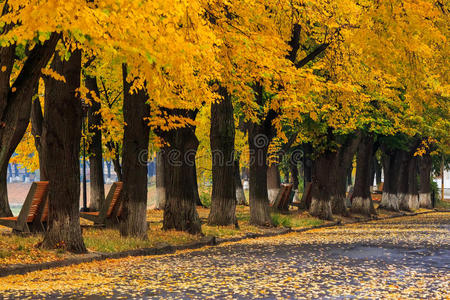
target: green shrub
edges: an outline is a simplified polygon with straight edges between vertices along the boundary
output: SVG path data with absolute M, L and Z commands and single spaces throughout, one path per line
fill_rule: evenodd
M 201 192 L 199 196 L 200 196 L 200 198 L 202 205 L 208 208 L 212 207 L 211 206 L 211 197 L 209 193 L 205 192 Z

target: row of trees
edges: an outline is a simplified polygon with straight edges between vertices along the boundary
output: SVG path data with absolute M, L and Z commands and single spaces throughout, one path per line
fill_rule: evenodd
M 201 233 L 201 224 L 196 209 L 198 201 L 197 171 L 210 169 L 213 183 L 209 223 L 213 225 L 236 224 L 235 207 L 239 164 L 249 167 L 249 185 L 250 223 L 271 227 L 268 187 L 278 178 L 279 156 L 301 149 L 309 163 L 303 166 L 305 180 L 312 182 L 311 202 L 303 204 L 314 215 L 329 220 L 333 214 L 346 214 L 345 178 L 357 152 L 357 173 L 352 210 L 369 214 L 373 212 L 369 190 L 373 156 L 382 152 L 385 181 L 383 205 L 389 209 L 416 208 L 416 170 L 420 168 L 422 193 L 429 194 L 430 155 L 449 152 L 448 58 L 448 6 L 440 1 L 313 1 L 184 1 L 71 1 L 3 0 L 2 5 L 0 47 L 0 141 L 0 215 L 10 215 L 6 186 L 6 167 L 14 150 L 24 157 L 36 149 L 42 179 L 49 179 L 49 222 L 43 245 L 50 248 L 62 245 L 74 252 L 86 252 L 79 223 L 79 167 L 80 139 L 89 140 L 93 194 L 92 208 L 100 207 L 104 198 L 101 157 L 112 158 L 118 178 L 124 182 L 123 211 L 119 228 L 123 236 L 146 237 L 147 169 L 148 153 L 159 149 L 158 192 L 165 199 L 163 228 Z M 88 105 L 88 136 L 81 137 L 83 102 Z M 210 165 L 196 165 L 195 157 L 211 155 Z M 296 161 L 291 159 L 288 167 L 294 175 L 298 173 Z M 421 198 L 423 205 L 429 205 L 426 195 Z

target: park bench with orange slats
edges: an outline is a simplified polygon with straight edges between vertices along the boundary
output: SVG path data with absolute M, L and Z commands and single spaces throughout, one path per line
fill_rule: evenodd
M 26 233 L 45 230 L 44 223 L 46 223 L 48 216 L 48 200 L 47 200 L 49 181 L 42 181 L 40 182 L 33 182 L 19 214 L 17 217 L 4 217 L 0 218 L 0 225 L 12 228 L 14 232 L 24 232 Z
M 114 182 L 110 189 L 106 198 L 103 207 L 99 211 L 91 212 L 81 212 L 80 215 L 83 218 L 93 221 L 95 225 L 103 225 L 116 224 L 120 215 L 120 207 L 123 182 Z
M 277 210 L 285 210 L 283 211 L 289 210 L 289 206 L 292 202 L 293 198 L 293 193 L 292 188 L 293 190 L 293 184 L 282 184 L 280 190 L 274 203 L 272 207 Z

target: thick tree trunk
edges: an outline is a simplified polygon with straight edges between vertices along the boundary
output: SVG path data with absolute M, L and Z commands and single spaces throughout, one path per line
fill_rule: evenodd
M 122 65 L 124 94 L 123 109 L 125 126 L 124 133 L 122 158 L 123 172 L 123 187 L 122 200 L 123 208 L 119 228 L 122 236 L 131 236 L 146 239 L 147 235 L 146 208 L 147 210 L 147 168 L 149 137 L 150 129 L 145 118 L 148 118 L 150 114 L 150 108 L 147 103 L 148 97 L 144 90 L 138 90 L 131 93 L 132 82 L 127 82 L 127 65 Z
M 333 220 L 332 213 L 331 201 L 330 186 L 330 182 L 335 181 L 331 178 L 335 173 L 330 171 L 330 167 L 334 162 L 335 158 L 335 154 L 329 151 L 328 151 L 318 157 L 315 162 L 312 174 L 312 179 L 311 202 L 309 210 L 311 215 L 319 217 L 320 219 L 329 220 Z
M 279 169 L 277 163 L 273 162 L 268 168 L 267 171 L 267 186 L 269 203 L 273 204 L 275 201 L 280 190 L 281 184 L 281 178 Z
M 431 189 L 431 178 L 432 162 L 430 154 L 424 154 L 419 160 L 419 167 L 420 185 L 419 202 L 419 206 L 423 208 L 432 208 Z
M 317 158 L 314 164 L 311 194 L 312 198 L 311 202 L 310 213 L 323 219 L 332 219 L 332 213 L 344 215 L 347 215 L 347 210 L 345 202 L 346 198 L 346 189 L 347 171 L 350 166 L 360 140 L 360 136 L 358 133 L 357 137 L 348 136 L 344 137 L 345 141 L 336 151 L 327 150 Z M 329 140 L 338 138 L 330 134 Z M 327 211 L 330 206 L 332 211 Z
M 234 165 L 235 165 L 234 169 L 234 173 L 236 192 L 236 196 L 237 204 L 240 205 L 247 205 L 247 203 L 242 183 L 240 172 L 240 164 L 239 159 L 235 159 Z
M 7 192 L 6 175 L 9 161 L 17 146 L 20 142 L 27 129 L 30 119 L 32 99 L 42 68 L 46 66 L 52 55 L 59 39 L 59 34 L 52 33 L 49 40 L 41 44 L 37 44 L 30 52 L 19 74 L 11 86 L 10 77 L 14 63 L 15 45 L 7 47 L 0 47 L 0 65 L 7 68 L 5 71 L 0 72 L 0 175 L 0 180 L 4 180 L 5 182 L 0 183 L 0 217 L 4 217 L 13 216 L 9 206 Z
M 250 152 L 249 188 L 250 216 L 250 223 L 255 225 L 266 226 L 272 226 L 272 221 L 270 215 L 269 203 L 267 185 L 267 172 L 268 168 L 267 163 L 268 148 L 270 141 L 269 129 L 263 125 L 253 124 L 255 123 L 249 125 L 248 134 L 248 140 Z
M 89 147 L 90 157 L 89 155 L 90 171 L 90 199 L 89 208 L 93 211 L 98 211 L 104 203 L 105 197 L 104 183 L 103 160 L 102 135 L 100 127 L 102 124 L 102 118 L 100 113 L 101 103 L 95 100 L 99 100 L 99 90 L 97 84 L 97 80 L 95 77 L 85 76 L 85 82 L 86 88 L 90 90 L 90 92 L 95 94 L 95 98 L 91 95 L 87 96 L 90 98 L 91 105 L 88 111 L 88 126 L 89 130 L 92 134 L 92 139 Z
M 42 151 L 48 174 L 49 188 L 48 198 L 49 202 L 49 214 L 48 229 L 44 237 L 43 246 L 47 248 L 63 248 L 69 251 L 80 253 L 86 252 L 79 221 L 80 177 L 79 158 L 80 148 L 82 113 L 81 102 L 77 95 L 77 90 L 80 86 L 81 66 L 81 50 L 75 50 L 67 61 L 62 60 L 56 53 L 51 64 L 52 69 L 65 77 L 67 83 L 47 77 L 45 92 L 45 113 L 43 126 Z
M 366 215 L 376 214 L 373 204 L 370 191 L 371 181 L 374 182 L 370 175 L 372 170 L 371 165 L 373 162 L 373 149 L 374 141 L 372 136 L 367 135 L 362 138 L 358 148 L 357 159 L 357 167 L 356 172 L 355 185 L 352 197 L 351 211 L 356 213 L 360 213 Z
M 389 151 L 385 150 L 383 154 L 383 159 L 382 159 L 384 174 L 384 180 L 382 198 L 381 202 L 380 207 L 388 210 L 399 211 L 399 201 L 397 193 L 397 184 L 396 180 L 398 177 L 399 170 L 401 166 L 402 160 L 401 156 L 397 150 L 393 150 Z
M 160 131 L 156 133 L 163 139 L 166 144 L 163 149 L 164 167 L 164 175 L 166 191 L 166 202 L 164 210 L 163 229 L 168 230 L 173 229 L 188 232 L 192 234 L 197 234 L 201 233 L 201 223 L 196 208 L 197 201 L 193 186 L 197 183 L 193 176 L 193 168 L 195 165 L 195 157 L 199 142 L 195 135 L 195 128 L 188 125 L 185 127 L 168 131 Z M 181 110 L 170 110 L 168 115 L 176 115 L 195 119 L 196 112 Z
M 166 200 L 166 191 L 164 183 L 164 178 L 165 174 L 164 169 L 164 162 L 163 153 L 160 151 L 157 152 L 156 165 L 156 194 L 157 192 L 156 199 L 156 208 L 159 209 L 164 209 L 165 204 Z
M 330 178 L 332 179 L 330 188 L 331 192 L 332 204 L 332 211 L 334 214 L 347 215 L 346 194 L 346 190 L 347 186 L 346 182 L 347 178 L 348 170 L 352 168 L 352 161 L 357 149 L 361 138 L 360 133 L 356 137 L 348 136 L 350 137 L 345 137 L 345 141 L 342 146 L 338 149 L 336 153 L 335 160 L 331 166 L 330 164 L 330 172 L 336 173 Z
M 219 102 L 211 104 L 211 116 L 210 143 L 212 154 L 212 185 L 211 208 L 208 220 L 208 225 L 220 225 L 224 226 L 234 224 L 238 225 L 235 212 L 236 208 L 236 192 L 234 170 L 234 153 L 235 131 L 233 108 L 231 97 L 226 88 L 222 87 L 218 90 L 223 99 Z
M 406 182 L 400 186 L 405 188 L 401 192 L 403 197 L 400 202 L 400 209 L 411 211 L 417 210 L 419 207 L 418 184 L 417 179 L 418 172 L 417 171 L 417 160 L 415 156 L 411 153 L 407 153 L 406 162 L 405 162 L 403 178 L 400 179 Z

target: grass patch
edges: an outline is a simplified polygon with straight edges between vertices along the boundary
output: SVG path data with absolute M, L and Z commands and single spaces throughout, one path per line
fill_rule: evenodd
M 305 228 L 317 226 L 324 224 L 324 221 L 314 217 L 309 216 L 309 214 L 305 212 L 300 214 L 298 213 L 286 214 L 282 214 L 275 212 L 270 215 L 275 226 L 282 226 L 288 228 Z
M 439 209 L 439 208 L 442 209 L 450 209 L 450 202 L 448 201 L 442 201 L 440 198 L 436 203 L 435 207 Z

